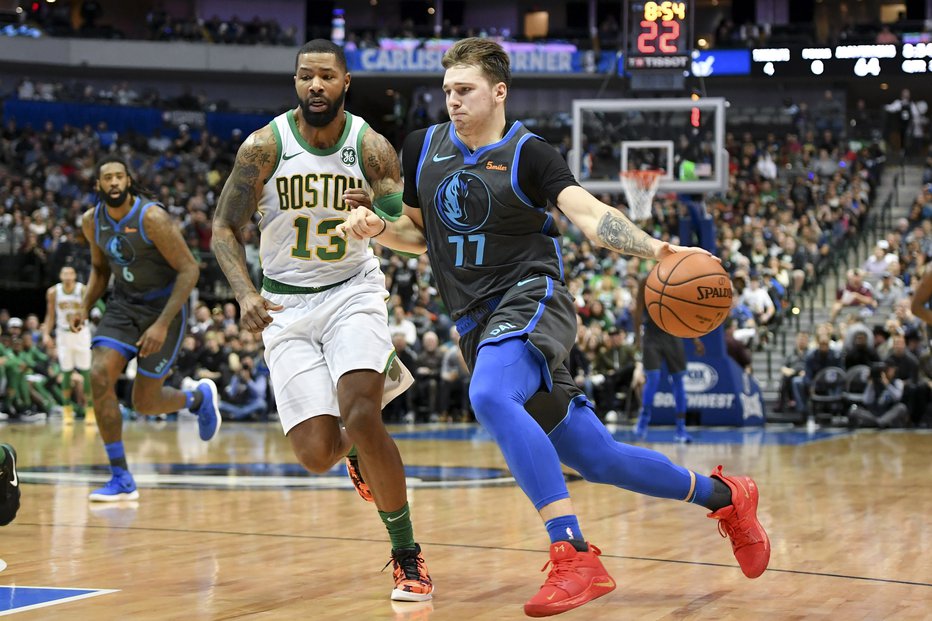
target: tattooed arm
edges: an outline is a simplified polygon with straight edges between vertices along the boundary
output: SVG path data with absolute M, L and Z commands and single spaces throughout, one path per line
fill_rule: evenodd
M 228 280 L 240 306 L 242 325 L 252 332 L 261 332 L 272 320 L 268 310 L 278 310 L 282 308 L 261 297 L 250 279 L 246 263 L 243 239 L 243 230 L 257 210 L 259 198 L 266 180 L 272 175 L 277 164 L 277 147 L 272 129 L 268 125 L 250 135 L 239 149 L 233 169 L 224 186 L 213 221 L 211 246 L 216 258 Z
M 401 180 L 400 164 L 397 154 L 392 146 L 385 137 L 370 128 L 365 132 L 362 142 L 362 160 L 363 168 L 376 200 L 389 195 L 402 192 L 403 188 Z
M 405 206 L 400 195 L 403 189 L 400 173 L 400 164 L 395 150 L 384 137 L 370 129 L 364 134 L 361 155 L 365 173 L 373 192 L 374 198 L 381 210 L 391 216 L 400 216 L 395 219 L 384 219 L 367 209 L 363 201 L 352 201 L 353 196 L 344 195 L 349 206 L 363 205 L 351 213 L 346 222 L 338 227 L 336 232 L 344 237 L 359 239 L 370 238 L 382 245 L 397 251 L 422 255 L 426 250 L 426 243 L 419 211 Z
M 646 258 L 661 258 L 667 254 L 664 250 L 664 243 L 653 238 L 639 228 L 620 211 L 601 202 L 580 186 L 567 186 L 557 197 L 557 207 L 591 240 L 601 246 L 618 252 Z

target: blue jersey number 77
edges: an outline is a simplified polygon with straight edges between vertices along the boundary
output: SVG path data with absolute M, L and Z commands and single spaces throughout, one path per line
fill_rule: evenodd
M 467 236 L 459 235 L 449 236 L 448 241 L 454 244 L 456 248 L 455 266 L 460 267 L 464 265 L 465 259 L 465 249 L 467 244 L 476 244 L 474 265 L 482 265 L 484 258 L 485 234 L 476 234 Z

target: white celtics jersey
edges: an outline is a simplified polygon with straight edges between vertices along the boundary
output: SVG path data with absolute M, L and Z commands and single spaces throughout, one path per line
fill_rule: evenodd
M 55 306 L 56 330 L 59 335 L 70 332 L 70 320 L 73 314 L 81 308 L 84 291 L 84 286 L 81 282 L 76 282 L 71 293 L 66 293 L 62 283 L 58 283 L 55 287 Z
M 363 134 L 369 126 L 364 120 L 347 112 L 344 133 L 333 147 L 323 150 L 310 146 L 299 133 L 292 110 L 275 118 L 271 123 L 279 148 L 277 168 L 264 187 L 259 201 L 260 223 L 260 259 L 265 277 L 288 285 L 302 287 L 320 287 L 340 282 L 359 272 L 372 255 L 367 240 L 345 240 L 334 233 L 334 229 L 346 219 L 349 211 L 341 196 L 348 188 L 369 187 L 363 172 L 360 152 Z

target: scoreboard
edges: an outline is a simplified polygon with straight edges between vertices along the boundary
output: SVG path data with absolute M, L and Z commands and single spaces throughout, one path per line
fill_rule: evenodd
M 755 75 L 776 78 L 810 77 L 815 76 L 857 78 L 881 78 L 925 74 L 932 74 L 932 43 L 919 42 L 900 45 L 887 44 L 838 45 L 833 47 L 818 47 L 758 48 L 751 50 L 751 73 Z
M 642 71 L 673 70 L 688 71 L 690 67 L 692 48 L 692 0 L 672 1 L 655 1 L 627 0 L 626 5 L 625 18 L 626 24 L 625 69 L 633 72 Z

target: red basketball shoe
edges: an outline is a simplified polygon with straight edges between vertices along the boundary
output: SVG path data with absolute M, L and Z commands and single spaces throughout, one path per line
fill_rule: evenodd
M 359 468 L 358 459 L 355 457 L 346 457 L 345 462 L 348 474 L 357 492 L 362 499 L 368 502 L 375 502 L 370 489 L 363 479 Z
M 749 578 L 756 578 L 764 572 L 769 563 L 771 548 L 769 538 L 758 520 L 756 515 L 759 496 L 758 486 L 749 476 L 724 476 L 720 465 L 709 475 L 724 482 L 732 490 L 732 504 L 707 515 L 719 521 L 718 527 L 721 535 L 730 537 L 735 556 L 744 574 Z
M 541 617 L 559 614 L 580 606 L 614 590 L 617 586 L 598 558 L 602 551 L 590 543 L 587 552 L 579 552 L 568 541 L 559 541 L 550 545 L 550 559 L 544 566 L 541 571 L 550 566 L 548 577 L 538 593 L 525 604 L 524 609 L 526 615 L 533 617 Z

